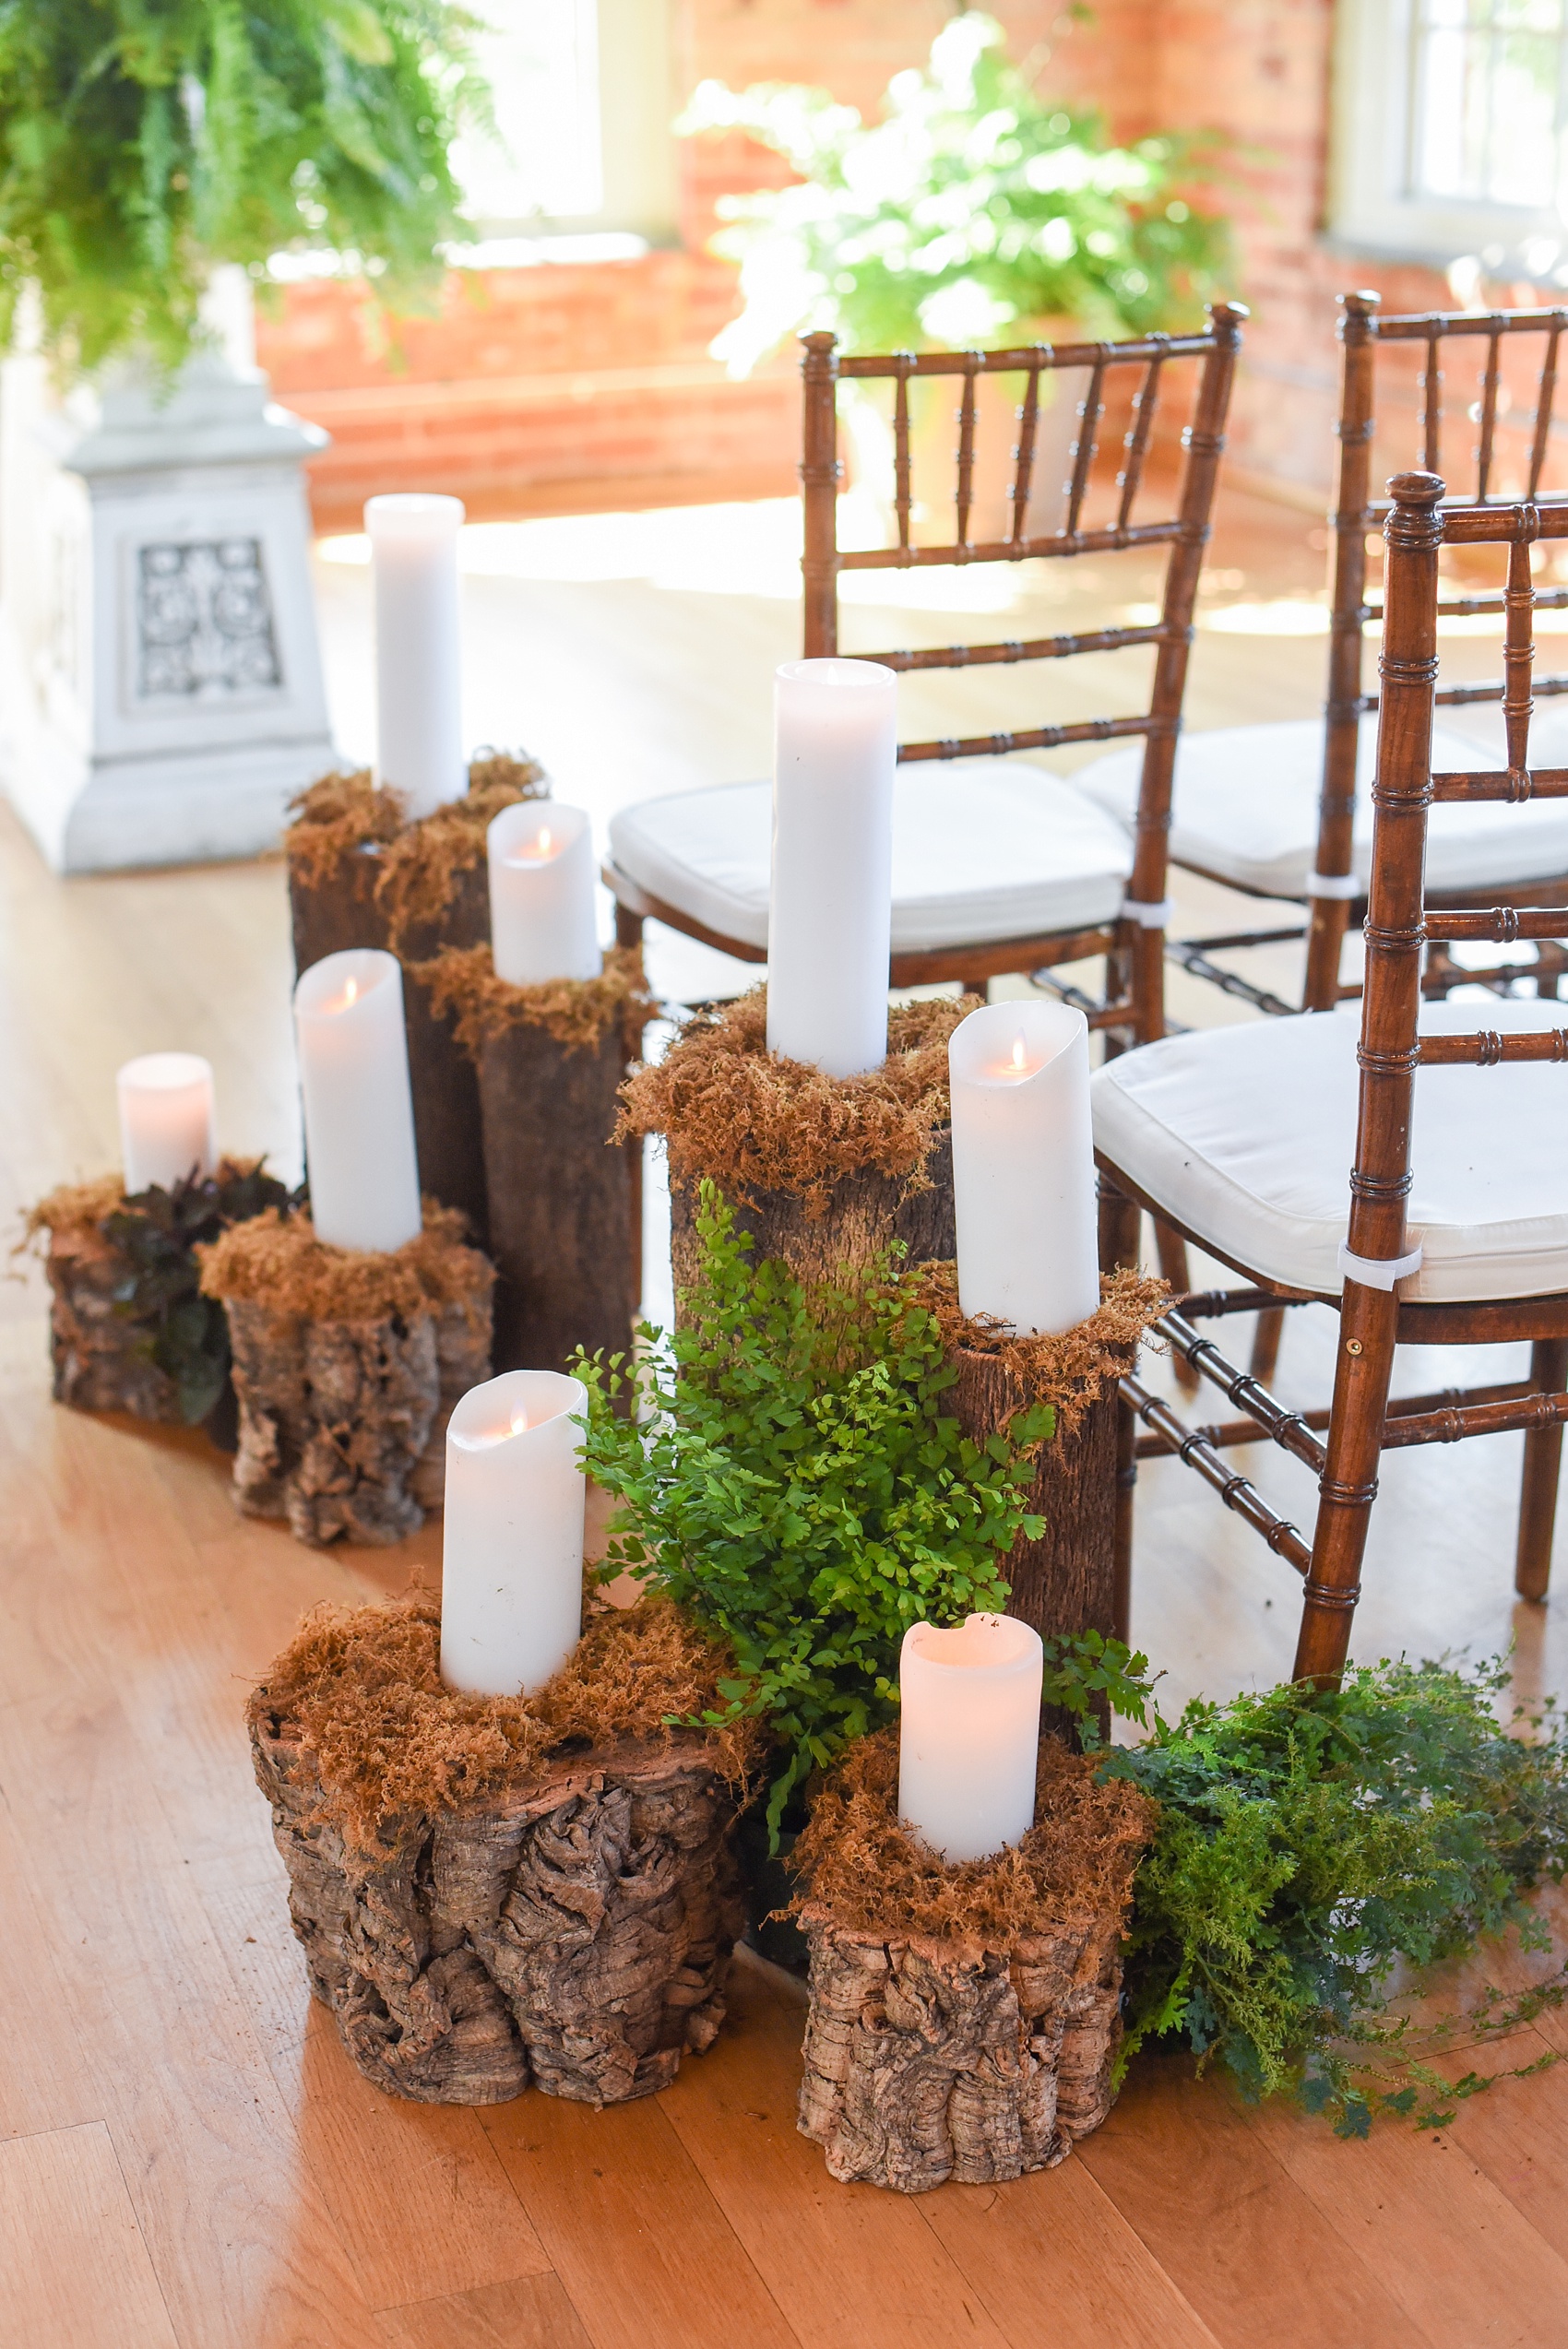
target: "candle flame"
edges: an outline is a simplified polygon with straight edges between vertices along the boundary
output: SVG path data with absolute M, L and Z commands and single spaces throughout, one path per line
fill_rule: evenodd
M 517 1435 L 527 1430 L 529 1424 L 525 1406 L 519 1405 L 513 1411 L 510 1423 L 510 1433 Z
M 358 990 L 357 979 L 351 976 L 346 980 L 344 1001 L 344 1008 L 350 1006 L 357 1001 Z
M 552 835 L 548 826 L 541 828 L 537 836 L 537 852 L 542 856 L 548 856 L 551 850 Z
M 1026 1048 L 1024 1035 L 1021 1028 L 1013 1043 L 1012 1066 L 1018 1071 L 1023 1071 L 1026 1065 Z

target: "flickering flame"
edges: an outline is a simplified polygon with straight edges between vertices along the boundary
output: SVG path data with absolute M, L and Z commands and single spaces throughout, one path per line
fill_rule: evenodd
M 1021 1072 L 1026 1068 L 1026 1052 L 1025 1038 L 1021 1029 L 1016 1036 L 1013 1048 L 1012 1063 L 1015 1070 Z
M 510 1431 L 515 1436 L 527 1430 L 529 1423 L 525 1407 L 519 1404 L 511 1414 Z
M 344 1000 L 344 1008 L 350 1006 L 357 1001 L 358 991 L 357 979 L 350 976 L 346 981 Z
M 552 834 L 547 826 L 541 828 L 537 837 L 537 853 L 542 856 L 547 856 L 551 853 Z

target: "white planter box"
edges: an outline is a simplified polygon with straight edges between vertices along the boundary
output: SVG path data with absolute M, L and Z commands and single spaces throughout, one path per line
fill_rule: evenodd
M 25 355 L 6 362 L 0 396 L 0 772 L 10 798 L 53 867 L 69 872 L 254 856 L 277 847 L 289 798 L 334 765 L 317 647 L 303 465 L 327 436 L 269 402 L 265 376 L 212 355 L 193 361 L 162 405 L 149 386 L 127 381 L 104 393 L 96 417 L 76 418 L 51 399 L 43 361 Z

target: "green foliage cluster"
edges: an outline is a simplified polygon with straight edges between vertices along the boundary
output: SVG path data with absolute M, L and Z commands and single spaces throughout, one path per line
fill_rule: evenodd
M 1469 1951 L 1479 1938 L 1515 1925 L 1527 1946 L 1550 1941 L 1522 1896 L 1528 1888 L 1568 1869 L 1568 1728 L 1550 1709 L 1526 1721 L 1527 1738 L 1507 1734 L 1494 1710 L 1505 1669 L 1385 1661 L 1348 1671 L 1339 1691 L 1289 1684 L 1222 1704 L 1194 1702 L 1173 1726 L 1158 1717 L 1149 1742 L 1106 1756 L 1104 1773 L 1132 1778 L 1161 1805 L 1158 1840 L 1139 1870 L 1127 1966 L 1129 2024 L 1123 2061 L 1149 2038 L 1178 2034 L 1203 2059 L 1218 2056 L 1253 2098 L 1285 2091 L 1333 2117 L 1340 2134 L 1362 2134 L 1380 2105 L 1441 2123 L 1446 2099 L 1482 2084 L 1472 2073 L 1453 2092 L 1445 2080 L 1410 2060 L 1407 2025 L 1386 2022 L 1391 1980 L 1401 1962 L 1420 1967 Z
M 770 1787 L 769 1823 L 776 1832 L 791 1790 L 854 1738 L 897 1714 L 898 1650 L 905 1630 L 921 1619 L 944 1624 L 1005 1605 L 1000 1565 L 1020 1528 L 1040 1530 L 1025 1508 L 1032 1472 L 1021 1453 L 1053 1430 L 1050 1406 L 1024 1416 L 983 1451 L 965 1438 L 941 1401 L 952 1380 L 933 1318 L 913 1300 L 914 1279 L 887 1262 L 829 1290 L 807 1292 L 781 1263 L 750 1264 L 751 1242 L 710 1183 L 700 1192 L 701 1279 L 684 1299 L 685 1322 L 671 1336 L 643 1330 L 648 1351 L 636 1373 L 595 1360 L 576 1365 L 590 1388 L 584 1461 L 590 1475 L 619 1498 L 605 1571 L 630 1569 L 731 1642 L 738 1673 L 721 1691 L 732 1713 L 766 1718 L 786 1757 Z M 638 1410 L 618 1414 L 629 1379 Z
M 951 20 L 934 41 L 928 65 L 897 75 L 886 93 L 884 119 L 873 127 L 823 89 L 760 84 L 742 92 L 703 83 L 679 127 L 685 133 L 741 130 L 784 157 L 802 177 L 798 184 L 725 198 L 717 250 L 741 262 L 745 310 L 713 346 L 741 372 L 795 330 L 832 329 L 850 350 L 1003 345 L 1032 321 L 1067 314 L 1095 338 L 1191 326 L 1233 272 L 1232 244 L 1224 220 L 1193 201 L 1193 188 L 1216 172 L 1215 140 L 1161 135 L 1119 148 L 1098 115 L 1047 100 L 1005 55 L 1000 26 L 973 11 Z
M 240 263 L 259 277 L 272 254 L 315 248 L 352 252 L 386 290 L 412 295 L 436 277 L 435 243 L 452 231 L 457 197 L 445 154 L 462 112 L 479 98 L 465 53 L 469 17 L 447 0 L 0 0 L 0 337 L 7 339 L 23 284 L 39 286 L 47 345 L 83 368 L 133 345 L 174 367 L 199 336 L 198 306 L 213 264 Z
M 137 1329 L 137 1348 L 173 1382 L 183 1420 L 193 1425 L 206 1418 L 224 1392 L 232 1361 L 227 1320 L 222 1303 L 200 1293 L 196 1245 L 215 1240 L 232 1225 L 291 1202 L 289 1187 L 265 1173 L 260 1164 L 244 1168 L 223 1165 L 215 1176 L 178 1183 L 169 1191 L 156 1185 L 127 1199 L 99 1228 L 123 1258 L 124 1273 L 113 1292 L 116 1311 Z

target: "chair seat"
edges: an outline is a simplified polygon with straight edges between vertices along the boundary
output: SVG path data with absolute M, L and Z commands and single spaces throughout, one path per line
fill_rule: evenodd
M 1118 912 L 1133 860 L 1128 836 L 1113 818 L 1045 769 L 1016 762 L 976 760 L 901 767 L 895 782 L 892 943 L 895 953 L 930 951 L 1075 931 L 1110 921 Z M 650 799 L 621 810 L 609 829 L 612 864 L 635 884 L 711 931 L 765 949 L 767 939 L 771 838 L 771 785 L 748 782 Z
M 1170 851 L 1174 860 L 1255 894 L 1301 900 L 1315 863 L 1324 735 L 1321 718 L 1185 734 L 1177 749 Z M 1568 873 L 1568 801 L 1542 801 L 1519 807 L 1497 803 L 1436 806 L 1431 813 L 1425 876 L 1431 894 L 1547 879 Z M 1137 743 L 1093 762 L 1072 777 L 1074 786 L 1130 827 L 1134 820 L 1143 752 Z M 1370 789 L 1376 756 L 1376 718 L 1361 722 L 1358 765 L 1358 808 L 1354 830 L 1353 872 L 1363 885 L 1370 875 L 1372 824 Z M 1432 764 L 1438 770 L 1475 768 L 1488 763 L 1474 738 L 1441 726 L 1434 730 Z M 1531 744 L 1538 764 L 1551 763 Z
M 1335 1013 L 1280 1017 L 1170 1038 L 1108 1062 L 1091 1080 L 1096 1147 L 1134 1186 L 1198 1239 L 1264 1278 L 1313 1293 L 1337 1295 L 1343 1283 L 1336 1252 L 1347 1233 L 1358 1101 L 1358 1014 L 1348 1005 Z M 1409 1232 L 1424 1245 L 1421 1269 L 1399 1287 L 1404 1299 L 1459 1301 L 1538 1296 L 1568 1288 L 1568 1071 L 1549 1063 L 1421 1069 L 1416 1079 Z M 1568 1024 L 1568 1002 L 1497 1001 L 1428 1004 L 1422 1012 L 1422 1032 L 1534 1031 Z

